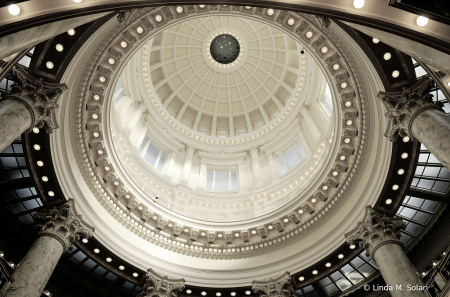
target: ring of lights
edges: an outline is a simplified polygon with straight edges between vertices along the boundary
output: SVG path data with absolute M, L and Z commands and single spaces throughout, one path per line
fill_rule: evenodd
M 342 146 L 352 145 L 356 149 L 356 154 L 349 158 L 349 172 L 345 174 L 346 178 L 339 186 L 334 195 L 330 195 L 329 200 L 330 204 L 323 207 L 321 211 L 316 213 L 296 228 L 268 240 L 263 240 L 258 244 L 229 247 L 221 246 L 204 248 L 199 245 L 182 242 L 168 238 L 153 228 L 149 228 L 138 222 L 138 218 L 129 212 L 124 216 L 124 207 L 115 203 L 115 196 L 105 183 L 99 181 L 105 176 L 103 172 L 97 172 L 95 161 L 101 160 L 96 156 L 95 150 L 89 149 L 89 144 L 92 145 L 91 138 L 92 131 L 85 131 L 84 127 L 89 119 L 85 115 L 86 102 L 89 106 L 93 101 L 93 93 L 88 91 L 86 87 L 99 75 L 95 70 L 102 60 L 107 61 L 108 48 L 116 42 L 120 43 L 119 37 L 127 30 L 132 30 L 139 19 L 131 22 L 128 27 L 121 31 L 116 30 L 106 37 L 110 44 L 102 43 L 100 54 L 93 55 L 92 59 L 98 61 L 89 65 L 83 75 L 84 86 L 80 87 L 85 89 L 80 96 L 77 113 L 77 119 L 73 126 L 81 137 L 81 141 L 75 141 L 79 144 L 79 148 L 83 153 L 83 157 L 76 160 L 83 175 L 91 187 L 91 191 L 105 208 L 118 221 L 124 224 L 127 229 L 131 230 L 147 241 L 179 251 L 187 251 L 193 255 L 201 254 L 205 255 L 212 254 L 224 257 L 249 257 L 249 253 L 255 251 L 256 256 L 261 251 L 265 249 L 269 250 L 288 245 L 294 241 L 297 234 L 305 234 L 307 229 L 312 230 L 311 226 L 317 226 L 316 222 L 327 212 L 334 209 L 333 207 L 350 187 L 350 180 L 357 172 L 355 164 L 364 162 L 362 150 L 358 149 L 358 142 L 352 140 L 349 144 L 342 142 Z M 351 99 L 356 107 L 363 108 L 360 113 L 365 121 L 369 121 L 369 115 L 364 110 L 364 95 L 360 96 L 360 89 L 355 89 L 358 97 Z M 336 48 L 341 56 L 341 69 L 345 67 L 356 74 L 357 70 L 350 66 L 346 59 L 351 59 L 350 55 L 341 52 Z M 352 138 L 356 139 L 366 134 L 368 122 L 364 123 L 360 117 L 357 121 L 360 133 Z M 308 18 L 295 15 L 317 32 L 322 32 Z M 101 96 L 104 91 L 102 85 L 97 89 L 98 83 L 90 85 L 92 91 L 99 90 Z M 349 83 L 356 86 L 353 75 L 350 71 Z M 167 269 L 175 267 L 173 263 L 167 263 Z M 365 145 L 367 141 L 367 137 L 359 142 Z M 52 136 L 52 146 L 54 146 L 56 137 Z M 118 244 L 126 244 L 122 240 L 118 240 Z M 99 124 L 87 123 L 100 128 Z M 332 44 L 331 39 L 327 38 L 326 42 Z M 109 76 L 105 81 L 105 87 L 109 81 Z M 89 211 L 83 205 L 85 212 Z M 106 240 L 100 233 L 100 238 Z M 86 218 L 93 217 L 87 214 Z M 328 31 L 328 36 L 333 35 Z M 96 44 L 100 47 L 100 41 Z

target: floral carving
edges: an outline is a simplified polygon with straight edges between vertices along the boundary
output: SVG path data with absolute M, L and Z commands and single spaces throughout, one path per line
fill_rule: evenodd
M 59 108 L 58 101 L 60 96 L 67 88 L 66 84 L 59 84 L 45 83 L 42 78 L 37 79 L 30 75 L 21 67 L 17 66 L 16 68 L 12 69 L 10 73 L 14 81 L 9 92 L 7 92 L 2 95 L 2 99 L 6 99 L 6 98 L 19 100 L 26 105 L 33 116 L 34 120 L 30 127 L 30 131 L 34 127 L 41 128 L 45 127 L 45 131 L 48 133 L 52 133 L 56 126 L 52 118 L 54 111 Z
M 357 224 L 357 228 L 351 232 L 345 235 L 347 239 L 347 244 L 352 245 L 358 242 L 360 247 L 365 247 L 367 256 L 373 257 L 374 248 L 386 241 L 392 241 L 401 244 L 399 240 L 401 234 L 400 230 L 405 229 L 406 225 L 401 218 L 388 217 L 384 214 L 381 214 L 375 211 L 371 206 L 367 206 L 365 218 Z
M 402 137 L 409 136 L 413 141 L 415 139 L 410 130 L 410 125 L 417 114 L 425 109 L 430 109 L 430 108 L 442 110 L 443 104 L 440 102 L 433 102 L 433 95 L 429 93 L 435 84 L 433 80 L 428 78 L 423 78 L 410 88 L 403 88 L 402 91 L 396 92 L 380 92 L 377 97 L 383 102 L 387 109 L 385 116 L 391 121 L 391 127 L 386 136 L 388 137 L 390 141 L 397 141 L 398 136 Z
M 283 297 L 294 296 L 294 291 L 291 278 L 288 271 L 281 276 L 275 279 L 271 279 L 268 281 L 252 281 L 252 289 L 254 293 L 259 293 L 260 297 Z
M 82 216 L 76 214 L 74 209 L 73 200 L 71 199 L 60 207 L 55 207 L 52 209 L 46 209 L 39 211 L 33 215 L 33 219 L 37 222 L 40 229 L 38 236 L 48 235 L 50 234 L 60 240 L 63 245 L 65 250 L 69 249 L 75 241 L 80 240 L 80 235 L 87 238 L 92 237 L 94 229 L 85 225 L 82 221 Z
M 185 287 L 184 283 L 185 279 L 169 280 L 168 276 L 162 276 L 156 273 L 151 269 L 149 269 L 146 275 L 146 279 L 143 288 L 137 297 L 177 297 L 179 292 L 183 290 Z

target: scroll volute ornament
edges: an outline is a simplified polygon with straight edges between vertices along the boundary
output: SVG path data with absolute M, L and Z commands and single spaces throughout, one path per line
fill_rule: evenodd
M 40 229 L 38 236 L 51 236 L 60 241 L 66 251 L 71 248 L 74 242 L 80 240 L 81 236 L 88 238 L 92 237 L 94 230 L 95 229 L 85 224 L 82 220 L 82 216 L 75 213 L 73 198 L 71 199 L 60 207 L 55 207 L 52 209 L 46 209 L 40 210 L 33 215 L 33 219 L 37 222 Z
M 167 275 L 163 276 L 159 275 L 151 269 L 149 269 L 146 275 L 146 279 L 143 288 L 137 297 L 177 297 L 179 292 L 185 288 L 184 282 L 185 284 L 185 279 L 169 279 Z
M 420 112 L 426 109 L 437 109 L 442 110 L 443 104 L 440 102 L 433 102 L 433 95 L 429 93 L 435 85 L 434 81 L 429 78 L 423 78 L 410 88 L 403 88 L 402 91 L 396 92 L 379 92 L 378 97 L 384 104 L 387 109 L 385 115 L 390 121 L 391 126 L 385 134 L 391 141 L 397 141 L 398 136 L 402 137 L 409 136 L 413 141 L 415 139 L 411 132 L 411 125 L 416 115 Z
M 294 290 L 289 272 L 286 272 L 282 275 L 274 279 L 272 278 L 267 281 L 252 281 L 252 289 L 254 293 L 259 293 L 260 297 L 285 297 L 294 296 Z
M 56 84 L 43 82 L 42 78 L 37 79 L 30 75 L 22 67 L 18 66 L 11 70 L 10 74 L 15 82 L 11 86 L 11 91 L 2 95 L 2 100 L 9 99 L 18 100 L 27 106 L 33 118 L 30 130 L 34 127 L 40 128 L 45 127 L 46 133 L 52 133 L 56 126 L 52 118 L 52 115 L 55 110 L 59 108 L 58 101 L 60 95 L 68 88 L 66 84 Z
M 399 239 L 401 235 L 401 230 L 405 229 L 406 225 L 401 218 L 392 217 L 388 217 L 384 214 L 381 214 L 375 211 L 371 206 L 367 206 L 365 216 L 362 221 L 357 223 L 357 227 L 352 231 L 345 235 L 348 244 L 352 245 L 359 242 L 359 246 L 366 249 L 366 255 L 367 255 L 373 258 L 376 251 L 381 245 L 388 243 L 395 243 L 402 245 Z

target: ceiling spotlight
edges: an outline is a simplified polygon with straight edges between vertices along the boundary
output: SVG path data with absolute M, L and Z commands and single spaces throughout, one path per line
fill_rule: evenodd
M 144 208 L 142 205 L 139 205 L 138 208 L 138 210 L 142 211 Z
M 353 121 L 351 120 L 347 120 L 346 123 L 347 126 L 349 126 L 353 124 Z
M 338 175 L 338 171 L 333 171 L 332 174 L 333 176 L 337 176 Z
M 306 34 L 306 36 L 309 40 L 313 35 L 314 34 L 310 31 L 309 30 Z
M 158 218 L 158 216 L 157 215 L 153 215 L 152 218 L 153 220 L 157 220 Z M 185 232 L 186 232 L 186 231 L 185 230 Z
M 183 12 L 183 7 L 179 6 L 176 8 L 177 13 L 179 13 L 179 14 Z
M 325 185 L 321 188 L 325 191 L 328 190 L 328 186 L 326 185 Z
M 120 265 L 119 268 L 120 270 L 124 270 L 126 268 L 122 265 Z
M 98 101 L 100 98 L 100 96 L 99 95 L 95 95 L 93 96 L 94 100 Z
M 313 275 L 317 275 L 318 273 L 318 271 L 317 270 L 313 270 L 312 273 Z
M 375 44 L 379 43 L 379 39 L 375 38 L 372 39 L 372 40 L 374 44 Z
M 268 9 L 267 12 L 268 15 L 271 16 L 274 14 L 274 10 L 272 9 Z
M 161 22 L 162 20 L 162 16 L 161 15 L 157 15 L 156 14 L 155 19 L 157 22 Z
M 343 254 L 339 254 L 338 257 L 339 259 L 343 259 L 344 257 L 344 255 Z
M 32 147 L 36 150 L 39 151 L 41 147 L 39 146 L 41 145 L 36 144 Z
M 295 20 L 292 18 L 290 18 L 288 21 L 288 25 L 292 26 L 293 24 L 294 26 Z
M 47 182 L 49 180 L 47 176 L 42 176 L 42 181 Z
M 405 169 L 399 169 L 398 171 L 398 175 L 403 175 L 405 171 L 403 170 Z
M 231 292 L 230 295 L 234 297 L 235 295 L 236 297 L 236 292 Z
M 338 70 L 340 67 L 340 65 L 336 63 L 336 64 L 333 65 L 333 69 L 336 70 Z
M 273 225 L 269 225 L 266 227 L 270 230 L 274 229 L 273 228 Z
M 116 180 L 117 181 L 115 181 L 112 183 L 116 186 L 119 186 L 120 184 L 120 182 Z
M 331 263 L 329 262 L 324 265 L 327 267 L 331 267 Z
M 142 34 L 144 31 L 142 27 L 137 27 L 136 30 L 138 34 Z
M 344 83 L 340 83 L 342 84 L 340 85 L 343 90 L 345 88 L 349 85 L 345 82 L 342 82 Z
M 298 212 L 299 214 L 303 214 L 304 210 L 303 209 L 299 209 Z
M 350 249 L 355 249 L 356 247 L 353 243 L 351 246 L 350 244 Z
M 348 144 L 349 142 L 350 144 L 351 139 L 349 138 L 345 138 L 344 141 L 344 143 Z
M 39 132 L 39 128 L 35 127 L 31 130 L 36 134 L 40 133 Z
M 108 257 L 106 259 L 107 262 L 112 262 L 112 258 Z
M 237 231 L 234 235 L 236 238 L 240 236 L 240 235 Z
M 46 61 L 46 67 L 49 69 L 53 69 L 54 68 L 54 64 L 52 62 L 48 61 L 47 63 Z
M 316 198 L 312 198 L 311 201 L 312 203 L 316 203 L 317 202 Z
M 219 233 L 217 234 L 218 238 L 222 238 L 223 236 L 223 234 L 221 233 Z
M 300 276 L 299 279 L 299 281 L 304 281 L 304 277 L 302 276 Z
M 9 6 L 8 9 L 9 13 L 12 15 L 17 15 L 20 13 L 20 9 L 19 6 L 15 5 L 17 4 L 13 4 Z
M 106 79 L 104 76 L 100 76 L 99 79 L 99 81 L 103 83 L 104 81 L 105 83 Z
M 75 35 L 75 30 L 74 29 L 70 29 L 66 32 L 71 36 Z
M 416 21 L 417 25 L 422 27 L 426 25 L 428 22 L 428 18 L 427 18 L 423 16 L 419 16 Z
M 251 234 L 255 235 L 257 232 L 255 229 L 251 231 Z
M 109 58 L 108 61 L 108 63 L 112 65 L 115 64 L 115 60 L 113 58 Z
M 131 195 L 130 194 L 126 194 L 125 197 L 126 199 L 130 199 L 131 197 Z
M 408 153 L 404 152 L 406 153 L 402 153 L 401 158 L 404 159 L 408 158 Z
M 328 52 L 328 48 L 324 46 L 323 48 L 322 46 L 321 52 L 323 53 L 327 53 Z
M 64 49 L 63 45 L 59 44 L 58 43 L 55 47 L 58 52 L 62 52 Z
M 386 52 L 383 56 L 384 60 L 389 60 L 391 58 L 391 54 L 388 52 Z
M 283 219 L 284 223 L 288 223 L 289 221 L 289 219 L 287 218 L 285 218 Z
M 352 102 L 350 101 L 346 101 L 344 105 L 347 107 L 351 107 L 352 106 Z
M 110 171 L 111 169 L 111 167 L 109 166 L 105 166 L 104 169 L 106 171 Z
M 99 150 L 96 152 L 100 155 L 104 154 L 104 151 L 103 150 Z
M 403 142 L 405 142 L 405 143 L 410 141 L 410 137 L 409 136 L 405 136 L 404 138 L 403 136 Z
M 207 292 L 206 291 L 202 291 L 201 294 L 202 296 L 206 296 L 207 294 Z
M 135 271 L 132 275 L 134 276 L 132 277 L 136 277 L 134 278 L 138 277 L 138 273 L 136 272 Z
M 199 8 L 205 8 L 206 5 L 199 5 Z
M 83 238 L 82 241 L 84 243 L 88 243 L 88 239 L 87 238 Z
M 386 199 L 386 201 L 385 201 L 387 205 L 389 205 L 393 202 L 392 201 L 391 199 Z
M 193 292 L 189 289 L 187 290 L 186 291 L 187 294 L 191 294 Z
M 354 0 L 353 2 L 353 6 L 358 9 L 362 8 L 364 6 L 365 2 L 364 0 Z
M 100 253 L 100 250 L 97 248 L 95 248 L 94 251 L 94 253 L 98 253 L 96 254 Z
M 120 44 L 122 48 L 126 48 L 128 44 L 126 43 L 128 42 L 122 41 Z
M 184 231 L 186 233 L 188 233 L 190 231 L 189 228 L 185 228 Z
M 422 275 L 425 276 L 426 274 L 426 272 L 422 272 Z
M 246 291 L 245 292 L 246 295 L 250 295 L 251 293 L 252 292 L 248 290 Z
M 399 188 L 400 187 L 396 184 L 395 183 L 392 187 L 393 190 L 398 190 Z
M 220 297 L 222 295 L 220 294 L 222 293 L 218 292 L 217 291 L 216 296 Z
M 205 236 L 206 234 L 207 233 L 203 231 L 200 233 L 201 236 Z
M 171 222 L 169 222 L 168 225 L 169 228 L 172 228 L 174 224 Z
M 399 76 L 400 72 L 398 70 L 394 70 L 392 73 L 392 77 L 397 78 Z

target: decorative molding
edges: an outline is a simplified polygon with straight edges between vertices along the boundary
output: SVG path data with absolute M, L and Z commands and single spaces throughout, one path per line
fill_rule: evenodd
M 138 297 L 177 297 L 179 292 L 181 292 L 185 287 L 185 279 L 169 279 L 167 275 L 163 276 L 150 269 L 149 268 L 145 279 L 145 283 L 142 289 L 138 295 Z

